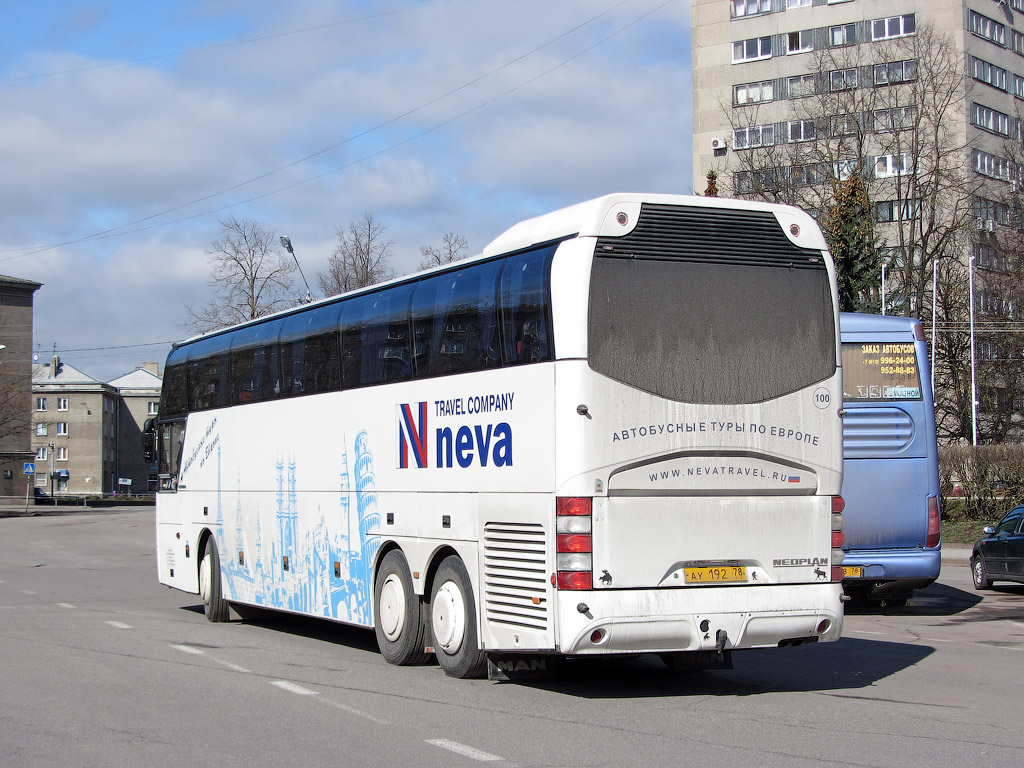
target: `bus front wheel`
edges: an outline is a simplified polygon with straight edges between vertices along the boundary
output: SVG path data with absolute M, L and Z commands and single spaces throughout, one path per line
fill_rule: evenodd
M 229 620 L 229 606 L 223 595 L 220 564 L 217 547 L 214 539 L 211 535 L 206 541 L 199 569 L 199 587 L 207 619 L 212 622 L 224 622 Z
M 424 637 L 425 633 L 421 602 L 415 592 L 406 559 L 399 550 L 392 550 L 383 557 L 377 571 L 374 587 L 375 632 L 380 652 L 387 662 L 397 665 L 413 665 L 425 663 L 430 656 L 425 651 Z
M 482 677 L 486 670 L 486 655 L 479 647 L 474 598 L 468 572 L 458 556 L 449 556 L 440 564 L 434 578 L 431 602 L 431 629 L 435 654 L 442 669 L 450 676 L 463 679 Z

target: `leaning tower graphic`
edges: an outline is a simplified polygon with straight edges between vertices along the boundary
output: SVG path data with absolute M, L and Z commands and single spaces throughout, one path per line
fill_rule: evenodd
M 368 433 L 364 430 L 358 433 L 355 443 L 355 456 L 354 470 L 357 508 L 358 513 L 361 548 L 361 566 L 362 586 L 365 605 L 369 605 L 371 591 L 370 580 L 373 560 L 380 545 L 380 537 L 375 532 L 380 530 L 380 513 L 379 513 L 372 453 L 369 446 Z

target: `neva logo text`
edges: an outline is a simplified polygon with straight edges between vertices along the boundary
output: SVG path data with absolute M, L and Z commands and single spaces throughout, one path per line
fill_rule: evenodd
M 512 428 L 508 422 L 436 426 L 432 433 L 429 428 L 428 402 L 397 405 L 398 468 L 442 468 L 498 467 L 513 466 Z

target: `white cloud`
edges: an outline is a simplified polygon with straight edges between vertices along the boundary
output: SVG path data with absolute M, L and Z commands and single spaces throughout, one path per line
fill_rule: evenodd
M 206 298 L 206 253 L 224 214 L 248 217 L 291 237 L 307 278 L 313 285 L 335 243 L 335 229 L 371 210 L 387 227 L 401 272 L 415 268 L 421 245 L 436 245 L 447 230 L 462 233 L 476 252 L 516 220 L 611 191 L 689 191 L 688 21 L 686 4 L 673 2 L 632 26 L 627 26 L 660 4 L 659 0 L 543 2 L 453 1 L 439 4 L 303 1 L 283 5 L 222 2 L 179 7 L 177 25 L 172 50 L 188 50 L 223 41 L 210 32 L 234 20 L 254 38 L 305 28 L 319 29 L 183 55 L 0 84 L 0 168 L 0 271 L 45 283 L 36 296 L 36 339 L 47 356 L 53 343 L 66 350 L 138 344 L 182 337 L 183 303 Z M 101 57 L 58 48 L 42 37 L 21 42 L 24 51 L 0 78 L 89 67 L 134 57 L 112 47 Z M 100 378 L 112 378 L 149 357 L 147 348 L 66 355 L 71 363 Z M 143 219 L 134 234 L 74 244 L 19 258 L 17 249 L 60 243 Z M 125 14 L 94 15 L 90 33 L 121 20 Z M 391 10 L 404 11 L 343 25 L 333 23 Z M 135 29 L 111 29 L 110 39 L 131 39 Z M 264 178 L 204 200 L 206 196 L 265 174 Z M 180 30 L 193 27 L 195 40 L 182 39 Z M 547 42 L 552 43 L 512 64 L 508 63 Z M 314 159 L 285 167 L 316 152 Z

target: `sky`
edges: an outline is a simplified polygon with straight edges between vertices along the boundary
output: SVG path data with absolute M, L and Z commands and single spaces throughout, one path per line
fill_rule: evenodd
M 33 347 L 41 364 L 53 356 L 105 382 L 149 361 L 163 363 L 172 342 L 189 336 L 185 304 L 200 306 L 211 298 L 209 252 L 228 215 L 288 237 L 314 296 L 340 229 L 370 213 L 385 228 L 397 274 L 415 272 L 423 246 L 440 247 L 446 231 L 464 236 L 471 256 L 517 221 L 612 192 L 691 193 L 689 8 L 687 0 L 172 0 L 147 3 L 130 0 L 0 0 L 5 26 L 0 69 L 0 273 L 43 283 L 35 295 Z M 296 299 L 306 293 L 296 273 Z

